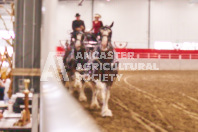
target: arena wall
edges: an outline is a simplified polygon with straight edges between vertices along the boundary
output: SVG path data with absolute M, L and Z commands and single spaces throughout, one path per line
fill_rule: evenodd
M 188 0 L 179 0 L 180 2 L 178 4 L 178 0 L 152 0 L 151 3 L 150 26 L 150 30 L 149 32 L 148 16 L 149 12 L 148 7 L 148 0 L 111 0 L 110 2 L 106 1 L 106 2 L 99 0 L 94 0 L 93 13 L 98 13 L 102 15 L 101 19 L 105 25 L 109 25 L 112 21 L 116 22 L 113 28 L 113 35 L 112 40 L 117 42 L 128 42 L 128 48 L 137 48 L 144 49 L 148 48 L 154 48 L 154 42 L 166 42 L 179 43 L 188 42 L 192 43 L 194 42 L 198 43 L 197 35 L 198 33 L 198 25 L 197 27 L 198 19 L 198 4 L 192 3 Z M 58 44 L 60 40 L 65 40 L 70 38 L 69 34 L 72 30 L 71 29 L 71 24 L 75 17 L 74 17 L 77 12 L 81 14 L 81 19 L 85 21 L 86 28 L 87 30 L 91 29 L 92 23 L 92 2 L 89 0 L 84 1 L 82 6 L 78 6 L 78 1 L 70 1 L 58 2 L 57 7 L 55 12 L 56 16 L 51 18 L 56 21 L 56 23 L 53 28 L 55 33 L 56 44 Z M 148 45 L 148 35 L 150 32 L 150 47 Z

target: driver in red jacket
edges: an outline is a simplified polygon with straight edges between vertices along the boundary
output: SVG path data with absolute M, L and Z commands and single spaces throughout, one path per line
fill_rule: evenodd
M 96 38 L 99 32 L 101 27 L 103 27 L 103 25 L 102 21 L 98 20 L 101 18 L 101 15 L 97 14 L 95 14 L 95 20 L 93 22 L 93 26 L 91 30 L 92 32 L 92 29 Z

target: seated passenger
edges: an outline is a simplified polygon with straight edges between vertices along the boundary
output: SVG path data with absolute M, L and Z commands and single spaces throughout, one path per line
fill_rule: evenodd
M 96 38 L 99 33 L 101 27 L 103 27 L 103 25 L 102 21 L 98 20 L 101 18 L 101 15 L 97 14 L 95 14 L 95 20 L 93 21 L 93 25 L 91 31 L 93 30 L 95 36 Z

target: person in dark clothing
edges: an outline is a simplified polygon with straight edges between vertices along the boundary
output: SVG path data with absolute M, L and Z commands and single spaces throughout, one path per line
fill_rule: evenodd
M 74 42 L 73 44 L 72 38 L 76 38 L 76 36 L 77 32 L 81 32 L 80 31 L 84 32 L 85 30 L 85 25 L 83 20 L 80 20 L 80 14 L 78 13 L 77 12 L 75 16 L 76 18 L 77 19 L 72 22 L 72 26 L 73 32 L 71 34 L 71 45 L 73 48 Z
M 72 26 L 73 32 L 71 34 L 71 41 L 69 49 L 67 47 L 65 54 L 64 59 L 63 61 L 65 65 L 68 65 L 65 67 L 69 67 L 70 64 L 67 62 L 69 62 L 73 59 L 75 59 L 75 54 L 74 56 L 75 49 L 75 45 L 78 33 L 79 34 L 81 34 L 81 40 L 79 41 L 83 41 L 84 36 L 83 38 L 82 36 L 84 35 L 82 35 L 85 30 L 85 26 L 84 21 L 80 19 L 80 14 L 78 13 L 77 12 L 75 16 L 76 18 L 77 19 L 72 22 Z
M 85 25 L 83 20 L 80 20 L 80 15 L 78 12 L 76 15 L 76 21 L 75 19 L 72 23 L 72 28 L 74 32 L 77 31 L 83 31 L 83 33 L 85 29 Z

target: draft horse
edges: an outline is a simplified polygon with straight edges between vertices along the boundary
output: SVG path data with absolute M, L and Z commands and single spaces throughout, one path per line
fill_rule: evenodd
M 79 92 L 80 92 L 79 99 L 81 101 L 86 101 L 87 99 L 84 93 L 84 88 L 82 91 L 82 85 L 79 76 L 80 78 L 80 74 L 76 69 L 78 63 L 84 65 L 87 61 L 86 57 L 85 59 L 77 58 L 77 54 L 80 53 L 80 54 L 84 54 L 85 51 L 86 53 L 85 47 L 83 43 L 84 37 L 84 33 L 80 31 L 78 32 L 76 32 L 72 39 L 71 46 L 69 47 L 67 47 L 65 54 L 63 58 L 64 65 L 66 70 L 68 79 L 69 79 L 68 84 L 69 82 L 69 92 L 72 94 L 74 92 L 74 88 L 78 88 Z M 66 85 L 67 81 L 66 83 L 65 81 L 65 87 Z
M 90 107 L 92 109 L 99 109 L 100 107 L 98 100 L 98 96 L 101 95 L 102 101 L 102 109 L 101 114 L 103 117 L 108 116 L 112 116 L 112 112 L 109 108 L 108 106 L 108 102 L 110 97 L 110 90 L 115 80 L 118 73 L 118 68 L 115 66 L 118 65 L 118 61 L 116 60 L 115 53 L 114 49 L 111 43 L 111 39 L 112 31 L 111 29 L 113 25 L 113 23 L 109 26 L 105 26 L 100 29 L 100 44 L 97 49 L 96 52 L 97 59 L 95 59 L 92 63 L 92 81 L 90 81 L 92 85 L 92 99 Z M 99 66 L 99 65 L 103 67 L 102 70 L 100 69 L 102 68 L 96 67 L 94 69 L 94 66 Z M 106 57 L 107 58 L 102 58 L 101 55 L 105 55 Z M 103 66 L 105 65 L 106 69 L 103 69 L 104 68 Z M 104 75 L 107 75 L 105 78 Z M 110 76 L 113 75 L 115 76 Z

